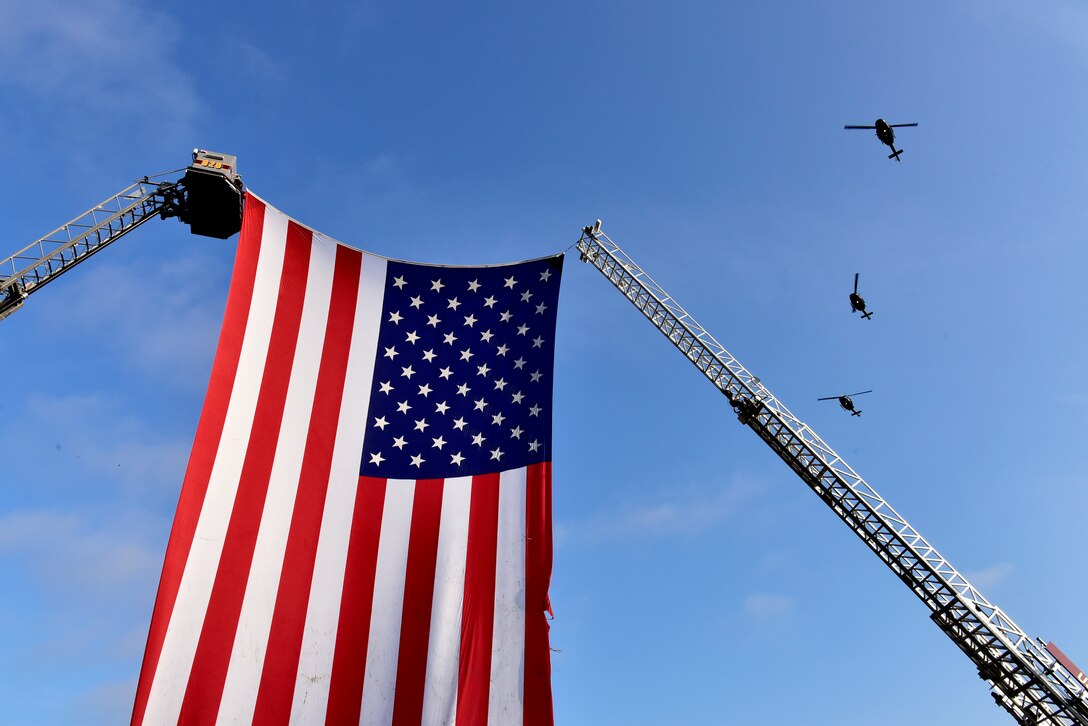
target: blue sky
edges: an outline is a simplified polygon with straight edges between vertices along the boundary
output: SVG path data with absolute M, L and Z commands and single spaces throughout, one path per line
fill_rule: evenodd
M 290 215 L 352 245 L 397 258 L 462 264 L 538 257 L 567 248 L 594 219 L 803 420 L 841 454 L 992 601 L 1029 633 L 1056 642 L 1081 666 L 1088 665 L 1085 564 L 1086 302 L 1088 8 L 1072 0 L 923 3 L 548 3 L 544 6 L 268 2 L 253 10 L 206 2 L 151 6 L 133 1 L 8 0 L 0 8 L 0 125 L 5 256 L 142 176 L 183 166 L 194 146 L 236 153 L 248 186 Z M 926 609 L 729 410 L 722 398 L 600 275 L 572 258 L 563 279 L 556 366 L 553 680 L 558 724 L 766 723 L 853 724 L 1008 723 L 965 658 L 928 619 Z M 233 257 L 233 243 L 196 237 L 176 222 L 154 222 L 52 285 L 0 325 L 6 393 L 0 399 L 0 454 L 5 462 L 0 507 L 0 694 L 7 724 L 115 723 L 127 719 L 171 519 L 212 360 Z M 872 134 L 841 129 L 878 118 L 921 124 L 898 135 L 904 163 L 893 164 Z M 859 420 L 817 397 L 871 388 Z M 847 297 L 856 271 L 874 320 L 850 316 Z

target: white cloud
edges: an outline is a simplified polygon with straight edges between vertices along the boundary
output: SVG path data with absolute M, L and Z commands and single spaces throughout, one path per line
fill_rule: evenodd
M 59 116 L 72 120 L 68 113 L 81 110 L 80 124 L 88 123 L 87 113 L 115 117 L 119 113 L 141 118 L 155 117 L 161 125 L 188 126 L 200 108 L 194 82 L 174 56 L 182 37 L 181 27 L 165 14 L 133 0 L 99 0 L 89 3 L 76 0 L 5 0 L 0 6 L 0 83 L 16 87 L 26 94 L 56 104 Z
M 278 82 L 283 76 L 283 69 L 269 54 L 254 44 L 244 41 L 238 41 L 232 52 L 233 57 L 243 70 L 245 76 L 250 83 L 257 79 L 267 83 Z
M 793 613 L 794 602 L 790 597 L 759 592 L 755 592 L 747 596 L 741 605 L 745 615 L 755 619 L 764 620 L 781 619 Z
M 1002 562 L 980 570 L 972 571 L 963 573 L 965 578 L 974 586 L 979 590 L 984 592 L 1006 581 L 1015 571 L 1015 567 L 1012 563 Z
M 428 189 L 418 184 L 413 177 L 412 160 L 391 152 L 385 151 L 356 166 L 336 158 L 316 159 L 314 170 L 293 194 L 299 205 L 320 211 L 325 222 L 314 226 L 326 230 L 334 230 L 339 226 L 348 229 L 357 229 L 359 219 L 373 219 L 378 226 L 385 220 L 411 218 L 412 211 L 428 207 Z M 344 236 L 334 232 L 332 236 L 350 245 L 384 254 L 392 254 L 390 249 L 370 248 L 368 240 Z M 329 188 L 336 188 L 340 205 L 329 205 Z M 315 221 L 303 219 L 303 224 Z M 411 231 L 406 227 L 402 233 Z
M 161 523 L 158 517 L 133 513 L 113 518 L 100 525 L 89 522 L 84 515 L 53 509 L 13 511 L 0 516 L 0 557 L 17 562 L 40 584 L 53 592 L 64 592 L 67 597 L 103 597 L 113 600 L 120 592 L 146 589 L 147 582 L 153 582 L 161 566 L 162 553 L 148 543 Z
M 995 10 L 1002 9 L 1009 18 L 1016 23 L 1018 32 L 1022 34 L 1025 28 L 1024 23 L 1033 25 L 1051 37 L 1061 42 L 1081 56 L 1082 60 L 1088 62 L 1088 6 L 1079 0 L 1037 0 L 1031 3 L 1013 2 L 995 3 L 991 0 L 985 0 L 974 4 L 975 12 L 988 19 L 993 17 Z
M 803 549 L 796 547 L 787 547 L 787 548 L 771 551 L 766 553 L 758 559 L 759 566 L 763 569 L 772 571 L 781 569 L 795 564 Z
M 31 394 L 27 399 L 25 418 L 8 427 L 0 428 L 5 442 L 38 462 L 31 472 L 24 474 L 24 480 L 34 486 L 46 486 L 55 494 L 82 489 L 88 482 L 99 488 L 100 494 L 108 498 L 106 484 L 120 485 L 121 494 L 129 504 L 138 503 L 152 506 L 175 500 L 191 445 L 189 433 L 166 436 L 139 418 L 119 412 L 119 403 L 101 394 L 62 396 Z M 50 440 L 41 441 L 42 431 L 49 431 Z
M 684 498 L 624 507 L 614 512 L 600 513 L 581 522 L 559 523 L 554 530 L 557 546 L 569 542 L 592 542 L 610 540 L 699 534 L 728 519 L 761 488 L 744 479 L 738 478 L 714 492 L 695 492 Z
M 131 705 L 131 685 L 109 683 L 118 673 L 135 674 L 142 657 L 155 588 L 161 568 L 165 523 L 160 515 L 137 510 L 93 514 L 49 508 L 19 510 L 0 516 L 0 567 L 15 605 L 7 622 L 19 627 L 5 632 L 5 652 L 21 671 L 15 680 L 30 684 L 53 683 L 51 708 L 71 714 L 57 723 L 122 723 Z
M 149 264 L 144 261 L 128 264 L 100 259 L 81 269 L 64 295 L 45 296 L 41 303 L 46 318 L 66 319 L 77 330 L 92 337 L 94 348 L 119 352 L 123 363 L 151 376 L 165 386 L 180 386 L 191 391 L 201 391 L 206 385 L 223 316 L 229 264 L 195 255 Z
M 1084 60 L 1088 60 L 1088 7 L 1083 2 L 1067 0 L 1039 0 L 1036 2 L 1019 6 L 1025 10 L 1030 8 L 1035 21 L 1080 53 Z

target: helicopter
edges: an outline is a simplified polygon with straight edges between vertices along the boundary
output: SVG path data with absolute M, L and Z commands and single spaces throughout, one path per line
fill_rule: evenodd
M 837 400 L 842 408 L 847 411 L 853 416 L 861 416 L 862 410 L 855 410 L 852 397 L 872 392 L 872 390 L 865 391 L 837 396 L 826 397 L 817 399 L 818 401 L 831 400 Z
M 894 143 L 894 133 L 893 128 L 904 127 L 916 127 L 919 123 L 895 124 L 888 124 L 882 119 L 877 119 L 874 126 L 848 125 L 844 126 L 844 129 L 868 129 L 876 131 L 876 135 L 880 141 L 891 148 L 892 152 L 888 157 L 890 159 L 894 158 L 897 162 L 901 161 L 899 157 L 903 150 L 896 150 Z
M 864 300 L 857 291 L 859 278 L 859 273 L 855 273 L 854 291 L 849 296 L 852 312 L 862 312 L 862 319 L 871 319 L 872 315 L 872 311 L 866 311 L 866 304 Z

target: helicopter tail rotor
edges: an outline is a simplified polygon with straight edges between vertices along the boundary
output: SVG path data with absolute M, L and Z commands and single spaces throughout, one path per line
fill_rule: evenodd
M 901 162 L 900 156 L 903 152 L 903 150 L 894 150 L 893 146 L 893 153 L 888 156 L 889 160 L 890 159 L 894 158 L 897 162 Z

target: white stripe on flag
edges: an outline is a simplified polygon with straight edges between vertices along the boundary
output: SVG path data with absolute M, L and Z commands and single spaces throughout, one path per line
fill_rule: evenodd
M 373 603 L 369 633 L 360 722 L 365 726 L 381 726 L 391 723 L 393 712 L 409 542 L 416 482 L 412 480 L 389 480 L 387 483 L 375 575 Z
M 422 720 L 423 726 L 447 726 L 454 723 L 456 714 L 456 688 L 450 686 L 458 682 L 460 657 L 462 612 L 467 554 L 467 548 L 472 477 L 445 479 L 437 553 L 434 590 L 427 658 Z
M 501 472 L 499 491 L 494 625 L 488 715 L 488 724 L 522 724 L 525 641 L 525 576 L 526 486 L 527 476 L 525 467 Z
M 305 449 L 327 325 L 336 251 L 334 243 L 314 237 L 299 333 L 266 499 L 220 707 L 218 723 L 251 724 L 261 677 Z
M 238 365 L 239 374 L 235 379 L 219 445 L 199 519 L 163 644 L 156 674 L 151 686 L 144 718 L 145 723 L 177 723 L 214 581 L 246 452 L 262 379 L 243 372 L 263 370 L 274 320 L 286 245 L 287 217 L 271 209 L 266 209 L 254 288 Z
M 347 553 L 358 486 L 363 442 L 367 420 L 384 295 L 387 263 L 385 259 L 363 254 L 352 339 L 325 504 L 323 512 L 292 705 L 291 724 L 324 724 L 329 692 L 329 682 L 337 633 Z

